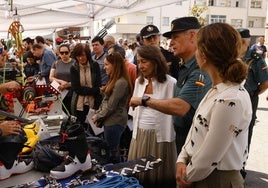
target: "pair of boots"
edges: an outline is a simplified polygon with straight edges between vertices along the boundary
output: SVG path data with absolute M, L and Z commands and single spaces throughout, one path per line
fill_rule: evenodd
M 11 175 L 16 174 L 21 174 L 33 169 L 34 165 L 33 159 L 20 157 L 19 154 L 24 146 L 24 144 L 27 140 L 27 137 L 23 129 L 19 135 L 11 135 L 0 137 L 0 180 L 8 179 Z
M 61 137 L 62 141 L 61 143 L 60 150 L 68 151 L 68 155 L 66 156 L 64 161 L 58 166 L 54 168 L 50 171 L 50 176 L 51 176 L 56 179 L 63 179 L 71 176 L 77 172 L 80 171 L 86 171 L 91 169 L 92 165 L 91 161 L 91 157 L 89 151 L 85 133 L 83 126 L 79 124 L 74 124 L 70 123 L 62 126 L 61 131 Z

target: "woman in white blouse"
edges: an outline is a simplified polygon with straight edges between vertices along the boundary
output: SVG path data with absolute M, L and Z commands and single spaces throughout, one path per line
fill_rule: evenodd
M 137 48 L 137 57 L 140 76 L 136 79 L 134 91 L 130 103 L 130 109 L 129 113 L 133 118 L 133 133 L 128 156 L 128 160 L 131 160 L 152 155 L 158 158 L 161 158 L 163 162 L 161 166 L 148 172 L 138 174 L 138 178 L 144 187 L 170 187 L 175 186 L 175 166 L 177 154 L 175 143 L 175 133 L 172 122 L 172 116 L 153 109 L 147 106 L 146 104 L 150 97 L 160 99 L 172 98 L 176 82 L 176 79 L 168 75 L 168 67 L 165 59 L 160 50 L 160 48 L 148 45 Z
M 241 38 L 238 32 L 230 25 L 223 23 L 215 23 L 204 27 L 197 33 L 197 41 L 198 49 L 196 53 L 197 60 L 201 70 L 207 71 L 211 78 L 213 87 L 208 92 L 199 105 L 194 117 L 192 126 L 185 143 L 177 159 L 176 172 L 176 178 L 180 188 L 184 187 L 205 188 L 217 188 L 215 187 L 226 188 L 233 187 L 237 188 L 244 187 L 243 183 L 243 179 L 240 173 L 247 156 L 247 142 L 248 128 L 252 111 L 251 110 L 251 105 L 249 96 L 243 85 L 241 84 L 246 77 L 247 73 L 247 67 L 242 61 L 238 60 L 238 56 L 241 45 Z

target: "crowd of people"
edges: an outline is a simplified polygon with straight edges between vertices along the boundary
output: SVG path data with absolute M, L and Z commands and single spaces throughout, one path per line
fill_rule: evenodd
M 81 125 L 84 131 L 92 132 L 86 121 L 89 111 L 95 111 L 92 120 L 96 127 L 104 127 L 103 139 L 107 142 L 110 150 L 108 162 L 115 163 L 123 162 L 120 156 L 120 147 L 124 146 L 129 150 L 127 161 L 150 155 L 161 158 L 163 163 L 159 168 L 147 172 L 139 173 L 136 176 L 144 187 L 191 187 L 195 188 L 228 187 L 244 187 L 245 169 L 255 122 L 258 103 L 258 95 L 264 92 L 268 87 L 268 71 L 265 59 L 267 50 L 264 44 L 264 38 L 260 37 L 255 45 L 250 48 L 250 31 L 245 28 L 236 29 L 225 23 L 214 23 L 202 27 L 196 17 L 180 17 L 171 22 L 171 30 L 162 34 L 165 39 L 164 46 L 169 39 L 169 45 L 166 49 L 160 43 L 161 33 L 155 25 L 147 25 L 141 29 L 136 42 L 129 46 L 122 38 L 117 40 L 111 35 L 107 35 L 103 38 L 97 36 L 93 38 L 90 44 L 75 43 L 71 40 L 55 47 L 56 53 L 46 44 L 43 37 L 37 36 L 33 39 L 28 38 L 24 40 L 25 53 L 22 61 L 13 66 L 24 66 L 26 81 L 35 76 L 45 84 L 49 84 L 54 81 L 59 84 L 59 90 L 69 90 L 63 102 L 65 113 L 77 117 L 76 123 Z M 67 174 L 75 173 L 80 168 L 84 170 L 89 170 L 87 149 L 80 148 L 83 155 L 76 149 L 72 156 L 73 162 L 65 163 L 65 170 L 56 168 L 51 171 L 52 175 L 63 178 Z M 17 134 L 21 127 L 12 121 L 8 125 L 4 120 L 0 125 L 0 137 L 4 137 L 9 134 Z M 19 85 L 12 81 L 0 85 L 0 93 L 19 89 Z M 133 120 L 133 131 L 129 129 L 128 120 Z M 4 59 L 3 52 L 0 56 L 1 66 Z M 2 150 L 0 146 L 0 161 L 3 160 Z M 130 132 L 124 140 L 126 131 Z

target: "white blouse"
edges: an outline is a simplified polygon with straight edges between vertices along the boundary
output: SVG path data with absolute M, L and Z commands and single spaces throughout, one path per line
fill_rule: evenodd
M 177 162 L 182 162 L 188 164 L 187 169 L 187 181 L 192 182 L 200 181 L 208 176 L 214 169 L 223 170 L 241 170 L 247 158 L 247 153 L 248 127 L 251 119 L 252 109 L 249 94 L 242 85 L 235 85 L 221 83 L 209 90 L 199 105 L 198 109 L 196 111 L 191 128 L 181 152 L 178 157 Z
M 157 139 L 157 142 L 171 142 L 175 140 L 175 131 L 173 125 L 172 116 L 168 115 L 156 110 L 150 109 L 150 110 L 154 111 L 155 119 L 155 127 Z M 153 98 L 158 99 L 165 99 L 172 98 L 174 94 L 174 90 L 176 86 L 176 79 L 168 75 L 167 76 L 167 80 L 163 83 L 159 83 L 157 80 L 153 79 L 152 80 L 153 94 Z M 142 109 L 145 107 L 142 106 L 137 106 L 133 111 L 132 108 L 129 108 L 129 113 L 133 118 L 133 131 L 132 138 L 136 139 L 137 130 L 141 120 Z M 143 84 L 139 84 L 139 78 L 137 78 L 135 82 L 135 86 L 133 94 L 133 97 L 142 97 L 146 88 L 147 83 L 148 85 L 148 81 L 146 78 Z M 150 108 L 151 107 L 147 107 L 145 108 Z

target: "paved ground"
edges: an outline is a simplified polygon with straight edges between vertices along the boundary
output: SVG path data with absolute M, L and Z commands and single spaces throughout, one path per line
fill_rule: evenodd
M 268 91 L 264 92 L 261 96 L 260 94 L 260 99 L 257 114 L 257 122 L 253 130 L 253 134 L 248 161 L 246 168 L 246 169 L 248 173 L 246 179 L 246 188 L 268 188 L 268 148 L 267 150 L 268 144 L 268 101 L 266 100 L 266 96 L 268 96 Z
M 268 188 L 268 148 L 267 150 L 268 144 L 268 102 L 265 97 L 268 96 L 268 91 L 260 96 L 260 100 L 257 115 L 258 121 L 254 129 L 251 147 L 251 151 L 250 152 L 247 167 L 246 165 L 247 175 L 245 185 L 246 188 Z M 0 187 L 2 188 L 17 185 L 23 183 L 34 181 L 43 175 L 43 173 L 34 171 L 31 171 L 25 174 L 13 176 L 6 180 L 0 182 Z

